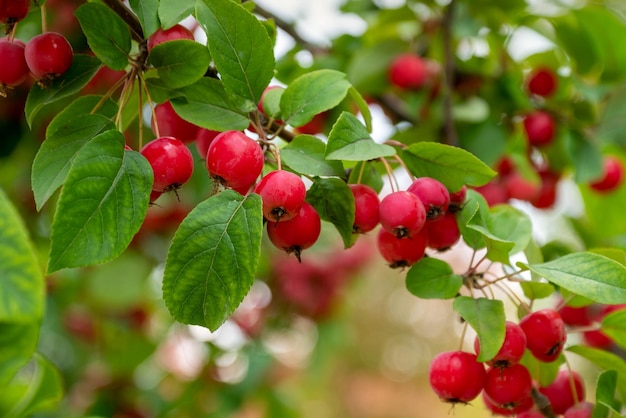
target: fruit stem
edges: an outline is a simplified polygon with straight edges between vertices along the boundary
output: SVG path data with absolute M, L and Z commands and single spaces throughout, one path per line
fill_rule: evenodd
M 463 326 L 461 334 L 459 349 L 459 351 L 463 351 L 464 341 L 465 341 L 465 337 L 469 323 L 466 320 L 463 324 Z
M 362 180 L 362 177 L 364 172 L 365 162 L 361 162 L 361 166 L 359 172 L 359 174 L 357 180 L 357 184 L 360 184 Z
M 569 385 L 576 405 L 577 404 L 581 401 L 581 400 L 578 395 L 578 391 L 577 393 L 574 377 L 574 376 L 572 372 L 571 366 L 567 358 L 565 358 L 565 363 L 567 368 L 569 372 Z
M 533 387 L 531 391 L 531 395 L 534 403 L 539 411 L 547 418 L 557 418 L 557 416 L 554 412 L 548 398 L 540 392 L 537 388 Z
M 395 190 L 400 190 L 400 188 L 398 182 L 393 173 L 393 171 L 391 167 L 385 158 L 379 158 L 379 159 L 385 167 L 388 176 L 390 181 L 389 181 L 392 193 L 393 192 L 397 191 Z
M 94 107 L 90 113 L 91 114 L 95 114 L 102 106 L 113 94 L 127 79 L 131 73 L 127 73 L 114 84 L 103 96 Z
M 155 104 L 152 98 L 144 78 L 142 73 L 138 71 L 138 77 L 140 81 L 141 85 L 145 91 L 151 111 L 152 117 L 153 122 L 154 120 L 154 128 L 156 137 L 158 138 L 161 136 L 159 129 L 155 111 Z
M 42 33 L 46 33 L 47 31 L 47 15 L 46 11 L 47 11 L 46 5 L 45 3 L 40 6 L 41 20 L 42 20 L 41 24 L 42 28 Z
M 415 179 L 415 177 L 410 171 L 402 159 L 396 154 L 393 157 L 403 168 L 407 173 L 412 181 L 416 180 Z
M 452 41 L 452 29 L 454 14 L 456 0 L 451 0 L 445 10 L 442 22 L 444 49 L 444 77 L 443 100 L 443 105 L 445 134 L 444 143 L 455 146 L 459 145 L 458 137 L 455 129 L 453 117 L 453 99 L 452 97 L 454 85 L 454 57 Z

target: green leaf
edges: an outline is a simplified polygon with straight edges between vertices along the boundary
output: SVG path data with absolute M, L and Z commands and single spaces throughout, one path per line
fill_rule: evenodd
M 77 153 L 66 179 L 52 224 L 52 233 L 48 272 L 53 272 L 63 268 L 85 266 L 104 262 L 119 256 L 126 248 L 144 220 L 147 211 L 153 180 L 152 170 L 146 159 L 135 151 L 124 151 L 124 137 L 119 131 L 107 131 L 95 137 Z
M 428 258 L 423 258 L 411 267 L 406 276 L 406 287 L 411 293 L 420 298 L 429 299 L 449 299 L 453 298 L 457 295 L 463 284 L 463 280 L 461 276 L 455 274 L 449 264 L 444 261 L 430 257 Z
M 114 12 L 108 7 L 101 3 L 91 2 L 84 4 L 76 10 L 74 14 L 78 19 L 91 50 L 105 65 L 115 70 L 124 70 L 128 64 L 129 55 L 131 50 L 131 35 L 128 26 L 121 17 Z
M 221 82 L 212 78 L 203 78 L 190 86 L 178 90 L 185 96 L 170 100 L 175 111 L 184 119 L 204 128 L 217 131 L 236 130 L 242 130 L 248 127 L 250 123 L 247 115 L 241 112 L 233 105 L 225 91 Z
M 0 383 L 4 388 L 7 382 L 11 380 L 17 371 L 29 361 L 36 349 L 39 335 L 40 323 L 38 319 L 36 322 L 24 323 L 8 323 L 0 322 Z
M 199 80 L 204 76 L 209 66 L 211 58 L 206 47 L 199 43 L 188 39 L 180 39 L 159 44 L 152 49 L 149 56 L 149 61 L 157 70 L 159 76 L 165 85 L 172 88 L 178 88 L 190 85 Z
M 481 194 L 472 189 L 468 189 L 465 202 L 462 209 L 457 218 L 459 227 L 464 241 L 467 245 L 476 250 L 484 248 L 486 244 L 482 233 L 470 227 L 470 225 L 478 225 L 486 227 L 486 220 L 489 216 L 489 207 L 484 198 Z
M 59 77 L 54 79 L 50 85 L 43 88 L 37 84 L 32 87 L 26 101 L 25 108 L 26 120 L 31 127 L 35 117 L 42 108 L 47 105 L 72 95 L 78 92 L 88 83 L 98 70 L 101 64 L 97 58 L 85 55 L 75 54 L 71 66 L 66 73 Z
M 483 298 L 474 298 L 463 296 L 458 296 L 453 303 L 453 308 L 462 318 L 468 322 L 477 333 L 480 343 L 481 350 L 477 360 L 483 362 L 492 359 L 499 351 L 504 341 L 505 335 L 505 324 L 506 320 L 502 301 Z
M 297 78 L 286 88 L 281 97 L 280 104 L 281 113 L 283 121 L 295 127 L 302 126 L 311 120 L 315 115 L 332 108 L 341 103 L 346 96 L 351 86 L 345 74 L 335 70 L 323 69 L 307 73 Z
M 175 1 L 159 1 L 158 14 L 162 27 L 167 29 L 173 26 L 192 14 L 196 4 L 196 0 L 177 0 Z
M 472 154 L 465 150 L 460 148 L 433 142 L 419 142 L 409 146 L 401 155 L 411 173 L 417 177 L 433 177 L 440 181 L 450 190 L 459 190 L 463 185 L 472 186 L 480 186 L 485 184 L 495 176 L 496 172 Z
M 599 303 L 612 304 L 624 303 L 626 299 L 626 268 L 615 261 L 600 255 L 588 252 L 580 252 L 567 255 L 546 263 L 526 265 L 522 263 L 517 264 L 527 268 L 555 284 L 574 293 L 588 298 Z
M 626 362 L 619 356 L 607 351 L 586 346 L 579 345 L 575 345 L 567 348 L 568 351 L 579 355 L 605 370 L 613 370 L 617 372 L 618 376 L 617 390 L 619 391 L 622 401 L 626 400 Z
M 237 106 L 243 111 L 247 112 L 255 109 L 264 90 L 274 75 L 275 62 L 272 42 L 266 30 L 257 18 L 239 4 L 230 0 L 199 0 L 196 5 L 196 18 L 207 34 L 209 50 L 227 92 L 232 95 Z
M 569 147 L 569 152 L 574 163 L 574 180 L 578 183 L 585 183 L 596 179 L 602 175 L 602 154 L 597 144 L 591 141 L 574 131 L 568 131 L 569 139 L 568 143 Z
M 101 133 L 115 129 L 115 125 L 107 118 L 101 115 L 77 114 L 73 119 L 69 119 L 64 115 L 62 124 L 53 121 L 54 129 L 42 144 L 33 162 L 31 181 L 37 210 L 40 210 L 50 197 L 64 182 L 77 153 L 93 138 Z
M 103 97 L 99 95 L 79 96 L 60 111 L 52 120 L 48 125 L 46 129 L 46 139 L 54 134 L 60 129 L 67 129 L 67 125 L 71 123 L 76 119 L 83 117 L 84 114 L 90 117 L 92 112 L 99 104 L 99 108 L 93 114 L 100 115 L 112 120 L 118 111 L 118 107 L 112 100 L 105 100 L 100 106 L 99 103 Z
M 368 131 L 356 117 L 348 112 L 343 112 L 333 126 L 329 135 L 325 158 L 331 160 L 364 161 L 384 157 L 394 156 L 396 153 L 395 149 L 390 146 L 376 143 L 370 136 Z
M 354 167 L 350 169 L 348 181 L 349 184 L 365 184 L 373 188 L 378 193 L 380 193 L 384 186 L 383 180 L 373 163 L 367 161 L 363 161 L 357 163 Z
M 336 228 L 343 240 L 345 249 L 352 245 L 352 234 L 354 222 L 354 196 L 349 187 L 343 180 L 335 178 L 325 178 L 315 177 L 313 184 L 307 192 L 306 200 L 314 207 L 319 214 L 321 219 L 331 222 Z
M 292 169 L 301 174 L 316 176 L 328 176 L 345 177 L 345 173 L 341 161 L 327 160 L 324 157 L 326 146 L 322 140 L 312 135 L 298 135 L 287 145 L 280 150 L 281 161 Z
M 595 397 L 596 404 L 591 418 L 608 418 L 611 413 L 617 414 L 619 417 L 620 403 L 615 399 L 615 395 L 618 381 L 618 373 L 614 370 L 608 370 L 601 372 L 597 379 Z
M 520 285 L 525 296 L 531 300 L 548 298 L 553 294 L 555 290 L 554 286 L 549 283 L 545 283 L 536 281 L 521 281 Z
M 43 316 L 45 284 L 35 253 L 22 220 L 14 206 L 10 202 L 4 191 L 0 188 L 0 322 L 30 322 Z
M 349 90 L 350 95 L 356 104 L 364 119 L 366 128 L 368 132 L 372 132 L 372 119 L 371 112 L 369 106 L 366 101 L 363 97 L 358 90 L 351 86 Z
M 276 120 L 282 120 L 281 114 L 280 103 L 282 95 L 286 89 L 279 86 L 271 86 L 266 89 L 263 95 L 260 103 L 262 106 L 262 110 L 265 115 L 272 118 Z
M 232 314 L 248 292 L 253 282 L 259 260 L 263 225 L 261 198 L 254 193 L 245 198 L 236 192 L 227 190 L 206 200 L 195 207 L 183 221 L 174 237 L 168 253 L 163 282 L 163 298 L 172 316 L 180 322 L 205 326 L 214 331 Z
M 607 315 L 602 319 L 601 326 L 602 331 L 617 343 L 621 348 L 626 348 L 626 322 L 626 309 L 620 309 Z
M 540 361 L 533 356 L 529 350 L 526 350 L 520 363 L 526 367 L 535 381 L 539 383 L 540 386 L 545 387 L 552 383 L 556 377 L 561 366 L 564 362 L 565 357 L 561 354 L 556 360 L 548 363 Z
M 148 38 L 159 29 L 160 24 L 158 14 L 159 0 L 130 0 L 129 3 L 139 20 L 143 30 L 143 34 L 145 38 Z M 176 2 L 163 2 L 166 3 L 181 3 L 178 1 Z
M 154 102 L 158 103 L 162 103 L 176 97 L 183 97 L 184 95 L 177 89 L 171 87 L 165 83 L 159 78 L 152 77 L 150 78 L 146 78 L 145 83 Z

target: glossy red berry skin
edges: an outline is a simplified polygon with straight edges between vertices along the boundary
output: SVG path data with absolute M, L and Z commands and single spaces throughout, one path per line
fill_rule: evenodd
M 486 372 L 483 364 L 476 360 L 476 355 L 467 352 L 457 351 L 439 353 L 432 361 L 429 368 L 429 381 L 432 389 L 442 401 L 452 403 L 468 403 L 477 397 L 483 389 L 486 379 Z
M 548 398 L 554 411 L 557 415 L 561 415 L 578 401 L 583 401 L 585 398 L 585 390 L 582 378 L 576 371 L 560 370 L 555 379 L 550 385 L 549 385 L 538 390 Z M 575 388 L 575 394 L 572 389 Z
M 397 87 L 404 90 L 417 89 L 421 87 L 426 83 L 428 76 L 428 69 L 424 60 L 416 54 L 403 54 L 396 57 L 391 63 L 388 74 L 390 82 Z
M 446 212 L 441 218 L 427 222 L 425 226 L 428 236 L 428 247 L 440 251 L 444 251 L 450 248 L 460 240 L 461 235 L 455 213 L 450 212 Z
M 189 29 L 179 24 L 177 24 L 168 29 L 162 29 L 160 28 L 148 38 L 148 50 L 150 51 L 156 46 L 162 43 L 169 41 L 182 39 L 193 40 L 195 39 L 193 33 Z
M 29 69 L 25 57 L 25 44 L 18 40 L 10 41 L 7 39 L 0 39 L 0 62 L 5 63 L 0 66 L 0 89 L 2 85 L 10 87 L 14 87 L 25 81 L 29 75 Z
M 496 355 L 491 360 L 487 361 L 488 365 L 494 368 L 504 368 L 512 366 L 519 363 L 524 354 L 527 345 L 525 333 L 519 325 L 510 321 L 506 321 L 505 328 L 505 337 L 502 346 Z M 474 343 L 474 348 L 478 356 L 480 352 L 480 343 L 478 337 L 476 337 Z
M 431 221 L 443 216 L 443 215 L 448 209 L 450 202 L 450 194 L 446 187 L 439 181 L 429 177 L 421 177 L 414 180 L 407 190 L 408 191 L 416 195 L 422 202 L 426 210 L 427 220 Z
M 540 147 L 546 146 L 552 143 L 555 137 L 555 123 L 551 115 L 544 111 L 536 111 L 529 114 L 524 118 L 523 124 L 528 142 L 531 146 Z
M 527 342 L 527 347 L 533 355 L 539 360 L 545 362 L 551 362 L 557 359 L 563 349 L 566 339 L 566 334 L 564 324 L 562 319 L 557 311 L 553 309 L 543 309 L 538 311 L 533 312 L 525 317 L 520 322 L 520 326 L 523 330 L 526 336 Z
M 484 388 L 486 396 L 495 404 L 503 408 L 512 408 L 519 405 L 524 401 L 531 396 L 532 382 L 531 376 L 526 367 L 520 364 L 516 364 L 509 367 L 501 368 L 490 368 L 487 372 Z
M 399 238 L 394 234 L 387 231 L 382 228 L 378 231 L 377 242 L 377 247 L 380 253 L 392 268 L 398 268 L 411 266 L 418 261 L 424 256 L 428 240 L 427 232 L 423 230 L 409 238 Z
M 354 197 L 355 205 L 355 220 L 353 226 L 353 233 L 366 233 L 372 230 L 378 225 L 380 217 L 379 209 L 380 203 L 378 195 L 374 189 L 364 184 L 349 184 L 350 189 Z
M 193 172 L 193 158 L 191 153 L 183 142 L 173 137 L 160 137 L 146 144 L 140 152 L 148 161 L 153 169 L 154 177 L 153 190 L 164 192 L 177 189 L 189 180 Z
M 554 72 L 549 68 L 545 67 L 541 67 L 536 69 L 528 76 L 527 89 L 529 93 L 544 97 L 549 97 L 556 91 L 558 84 L 558 80 Z
M 287 221 L 277 222 L 267 221 L 267 227 L 268 237 L 274 246 L 289 253 L 294 253 L 299 260 L 301 251 L 310 248 L 317 240 L 321 232 L 321 221 L 318 213 L 308 202 L 304 202 L 295 217 Z
M 177 138 L 185 143 L 189 143 L 197 140 L 200 128 L 200 127 L 189 122 L 180 117 L 175 111 L 170 101 L 166 101 L 155 106 L 154 113 L 155 118 L 151 122 L 152 132 L 157 136 L 157 125 L 158 127 L 158 134 L 161 136 L 171 136 Z
M 30 5 L 30 0 L 0 0 L 0 22 L 3 23 L 9 23 L 9 24 L 18 22 L 24 19 L 27 15 L 29 11 Z
M 528 411 L 532 408 L 534 404 L 531 396 L 529 396 L 523 400 L 518 404 L 504 407 L 496 404 L 483 391 L 482 394 L 482 399 L 487 409 L 491 411 L 493 415 L 504 416 L 512 417 L 513 416 L 519 417 L 527 415 L 521 415 Z M 545 418 L 541 413 L 541 418 Z M 532 414 L 530 417 L 533 418 Z
M 385 196 L 380 203 L 380 221 L 381 225 L 384 229 L 400 238 L 405 237 L 411 237 L 421 231 L 426 221 L 426 211 L 420 199 L 414 194 L 407 191 L 397 191 Z
M 601 177 L 594 181 L 590 182 L 589 186 L 590 186 L 592 190 L 603 193 L 608 193 L 616 189 L 621 185 L 624 175 L 624 168 L 622 163 L 616 156 L 606 156 L 603 161 L 603 172 Z
M 206 165 L 211 176 L 226 187 L 230 187 L 240 192 L 249 189 L 255 182 L 262 170 L 264 162 L 264 157 L 262 149 L 257 142 L 250 138 L 240 131 L 226 131 L 216 136 L 211 143 L 207 152 Z
M 254 192 L 261 196 L 263 204 L 263 214 L 266 219 L 275 222 L 283 222 L 294 218 L 298 213 L 305 200 L 306 194 L 306 187 L 300 176 L 288 171 L 282 170 L 277 170 L 267 174 L 263 178 L 254 188 Z
M 54 78 L 63 74 L 70 68 L 73 58 L 73 51 L 71 46 L 64 36 L 55 32 L 47 32 L 34 37 L 26 44 L 25 51 L 25 58 L 31 73 L 37 81 L 46 78 Z
M 585 326 L 590 325 L 592 321 L 590 315 L 589 306 L 575 307 L 565 305 L 561 307 L 558 311 L 563 320 L 564 323 L 569 326 Z
M 591 418 L 595 405 L 590 402 L 586 401 L 584 402 L 580 402 L 566 410 L 564 414 L 563 413 L 563 418 Z

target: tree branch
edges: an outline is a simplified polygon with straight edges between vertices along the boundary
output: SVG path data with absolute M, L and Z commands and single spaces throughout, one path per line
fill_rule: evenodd
M 540 392 L 535 388 L 533 386 L 531 393 L 532 398 L 538 410 L 547 418 L 557 418 L 557 416 L 554 412 L 550 403 L 547 397 Z
M 453 101 L 452 96 L 454 88 L 454 58 L 452 34 L 452 27 L 454 14 L 455 0 L 451 0 L 445 10 L 442 22 L 443 37 L 444 43 L 444 87 L 443 91 L 444 121 L 445 137 L 444 142 L 449 145 L 458 146 L 459 142 L 457 134 L 455 129 L 453 117 Z
M 139 21 L 137 17 L 132 10 L 131 10 L 122 3 L 121 0 L 103 0 L 103 4 L 104 3 L 119 16 L 123 19 L 128 26 L 131 32 L 132 37 L 141 44 L 145 40 L 143 30 Z

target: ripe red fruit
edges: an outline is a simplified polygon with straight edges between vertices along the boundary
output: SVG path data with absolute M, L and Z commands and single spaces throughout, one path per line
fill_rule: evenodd
M 442 401 L 452 403 L 465 403 L 469 402 L 477 397 L 483 389 L 486 378 L 486 373 L 483 364 L 476 360 L 476 355 L 467 352 L 459 351 L 439 353 L 432 361 L 429 368 L 429 378 L 430 384 L 433 390 Z
M 588 345 L 595 348 L 607 350 L 612 348 L 614 344 L 614 340 L 599 329 L 597 330 L 584 331 L 583 336 L 583 340 Z M 604 317 L 611 313 L 626 308 L 621 304 L 616 305 L 596 305 L 588 307 L 590 322 L 595 322 L 600 325 Z
M 172 137 L 160 137 L 148 143 L 142 148 L 140 152 L 149 162 L 154 172 L 154 181 L 152 189 L 158 191 L 164 192 L 177 189 L 189 180 L 193 172 L 193 158 L 191 153 L 182 141 Z
M 379 206 L 380 204 L 378 195 L 374 189 L 364 184 L 349 184 L 350 189 L 354 197 L 355 205 L 355 218 L 353 226 L 353 233 L 365 233 L 374 229 L 379 222 Z
M 193 33 L 189 29 L 179 24 L 177 24 L 168 29 L 162 29 L 160 28 L 154 33 L 150 36 L 147 43 L 148 49 L 150 51 L 156 46 L 162 43 L 169 41 L 182 39 L 193 40 L 195 39 Z
M 392 268 L 407 267 L 412 265 L 421 259 L 424 255 L 428 240 L 427 232 L 424 229 L 411 237 L 398 238 L 395 234 L 389 232 L 382 228 L 380 228 L 377 238 L 377 247 L 380 253 Z
M 558 84 L 558 80 L 554 72 L 549 68 L 545 67 L 541 67 L 536 69 L 528 76 L 527 89 L 529 93 L 544 97 L 547 97 L 553 94 L 556 90 Z
M 47 32 L 34 37 L 26 44 L 25 51 L 25 58 L 30 71 L 36 80 L 41 80 L 45 78 L 54 78 L 63 74 L 70 68 L 73 58 L 73 51 L 71 46 L 64 36 L 55 32 Z
M 206 159 L 208 149 L 211 143 L 216 136 L 220 134 L 220 132 L 201 128 L 198 131 L 196 141 L 196 146 L 199 154 L 202 159 Z
M 454 213 L 450 212 L 446 212 L 443 217 L 433 221 L 427 222 L 425 226 L 428 236 L 428 247 L 435 249 L 439 251 L 444 251 L 448 249 L 458 242 L 461 236 L 456 217 Z
M 20 21 L 26 17 L 29 11 L 30 5 L 30 0 L 0 0 L 0 22 L 5 23 L 10 25 Z M 3 61 L 6 62 L 11 62 L 9 61 Z
M 532 146 L 539 147 L 546 146 L 553 142 L 555 135 L 555 123 L 551 115 L 544 111 L 535 111 L 525 116 L 523 123 L 528 143 Z
M 608 155 L 603 159 L 603 172 L 600 178 L 594 181 L 590 182 L 589 186 L 594 190 L 603 193 L 607 193 L 616 189 L 621 185 L 624 175 L 624 168 L 621 160 L 614 156 Z
M 25 57 L 25 44 L 18 40 L 10 41 L 7 39 L 0 39 L 0 62 L 5 63 L 0 66 L 0 94 L 3 89 L 3 86 L 14 87 L 25 81 L 29 74 L 29 69 Z
M 487 364 L 495 368 L 505 368 L 519 363 L 524 354 L 526 347 L 526 335 L 519 325 L 510 321 L 506 321 L 505 330 L 505 338 L 501 347 L 497 353 L 491 360 L 487 361 Z M 477 355 L 480 353 L 480 342 L 477 336 L 474 342 L 474 348 Z
M 420 199 L 414 194 L 407 191 L 397 191 L 385 196 L 380 203 L 379 211 L 380 213 L 380 222 L 383 228 L 394 235 L 398 238 L 411 237 L 421 231 L 426 221 L 426 211 Z
M 481 194 L 485 199 L 487 203 L 490 207 L 495 205 L 502 204 L 507 202 L 509 197 L 506 189 L 502 182 L 495 180 L 493 180 L 488 183 L 482 186 L 475 188 L 475 190 Z
M 264 115 L 268 115 L 264 109 L 265 100 L 266 96 L 270 91 L 278 89 L 283 90 L 285 89 L 281 86 L 275 85 L 271 86 L 266 87 L 262 94 L 258 104 L 257 105 L 258 110 Z M 282 121 L 277 121 L 280 122 Z
M 450 196 L 448 190 L 441 182 L 429 177 L 421 177 L 414 180 L 407 190 L 408 191 L 416 195 L 422 202 L 426 210 L 426 215 L 428 220 L 431 221 L 441 217 L 448 209 L 450 202 Z
M 274 246 L 289 253 L 294 253 L 300 261 L 301 251 L 310 247 L 318 240 L 321 230 L 321 221 L 318 213 L 308 202 L 304 202 L 296 216 L 290 220 L 279 222 L 268 221 L 267 226 L 268 237 Z
M 262 171 L 264 160 L 263 151 L 257 142 L 250 138 L 240 131 L 225 131 L 214 138 L 210 145 L 207 153 L 206 164 L 208 170 L 211 176 L 217 181 L 225 186 L 244 193 L 250 188 Z
M 512 416 L 520 417 L 525 415 L 520 415 L 523 414 L 532 408 L 534 404 L 531 396 L 529 396 L 522 401 L 518 404 L 513 406 L 504 407 L 498 405 L 487 396 L 483 390 L 482 395 L 482 399 L 486 407 L 491 411 L 493 415 Z M 539 418 L 544 418 L 543 414 L 540 414 Z M 527 418 L 534 418 L 532 415 L 531 416 L 527 416 Z
M 533 409 L 518 413 L 516 417 L 517 418 L 545 418 L 545 416 L 540 411 Z
M 516 364 L 509 367 L 503 368 L 492 368 L 487 371 L 484 389 L 486 396 L 496 405 L 503 408 L 513 408 L 519 405 L 531 396 L 532 382 L 531 376 L 526 367 L 520 364 Z
M 275 222 L 283 222 L 294 218 L 297 214 L 305 200 L 306 194 L 306 188 L 300 176 L 288 171 L 282 170 L 277 170 L 267 174 L 254 188 L 254 192 L 261 196 L 263 204 L 263 214 L 266 219 Z
M 558 415 L 562 414 L 576 403 L 584 400 L 585 396 L 585 390 L 581 376 L 576 371 L 560 370 L 555 379 L 550 385 L 539 389 L 539 391 L 547 397 L 551 404 L 553 411 Z M 575 388 L 575 394 L 573 390 Z
M 564 324 L 562 319 L 557 311 L 553 309 L 543 309 L 538 311 L 533 312 L 522 319 L 519 324 L 525 333 L 527 340 L 527 346 L 531 353 L 539 360 L 545 362 L 551 362 L 557 359 L 563 349 L 566 339 L 566 334 Z
M 542 209 L 546 209 L 552 207 L 556 201 L 557 193 L 557 188 L 560 177 L 560 174 L 547 170 L 541 170 L 540 168 L 539 173 L 541 181 L 540 189 L 538 194 L 530 203 L 537 208 Z
M 391 63 L 388 75 L 391 83 L 401 89 L 416 89 L 423 86 L 427 80 L 428 72 L 427 66 L 423 59 L 417 55 L 408 53 L 397 56 Z
M 529 202 L 534 201 L 539 195 L 541 191 L 541 183 L 535 183 L 523 177 L 519 171 L 514 171 L 502 179 L 510 198 L 518 199 Z
M 575 307 L 565 305 L 561 307 L 558 311 L 563 321 L 566 325 L 573 326 L 586 326 L 591 324 L 591 319 L 589 310 L 589 306 Z
M 189 143 L 195 141 L 198 137 L 200 127 L 189 122 L 180 117 L 175 111 L 169 100 L 155 106 L 154 113 L 155 118 L 151 122 L 152 132 L 157 136 L 157 131 L 156 127 L 158 126 L 158 134 L 161 136 L 172 136 L 177 138 L 185 143 Z
M 586 402 L 580 402 L 566 410 L 564 414 L 563 413 L 563 418 L 591 418 L 594 408 L 594 404 L 590 402 L 584 401 Z

